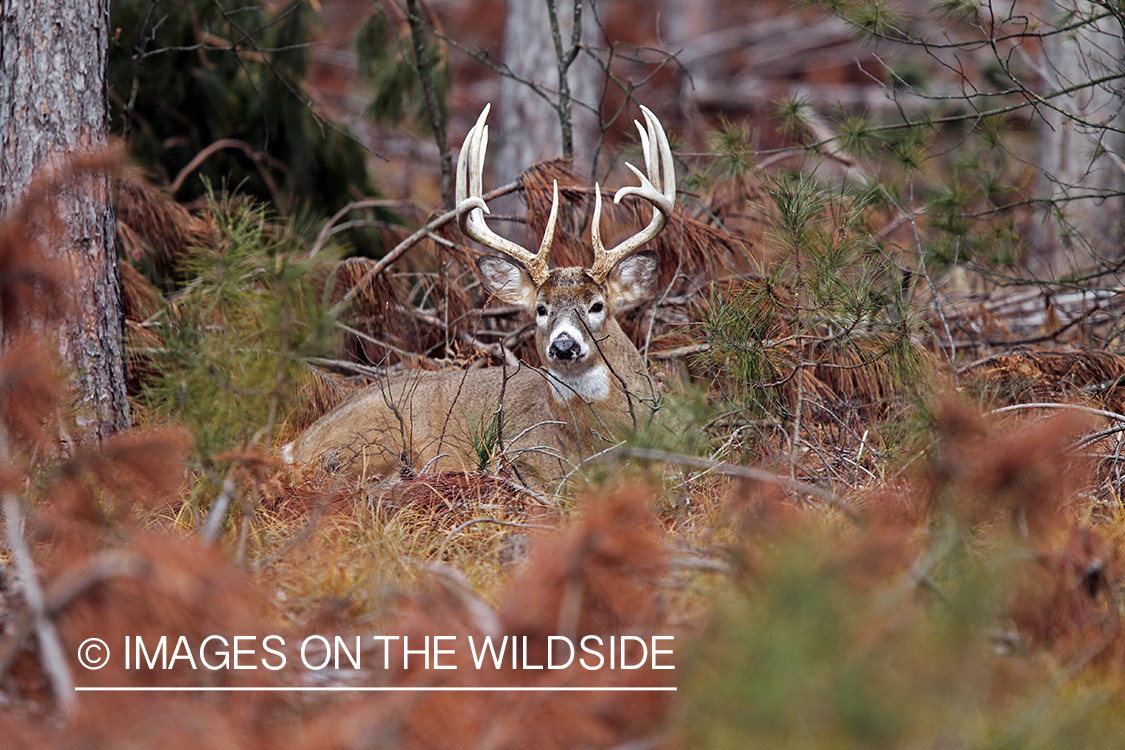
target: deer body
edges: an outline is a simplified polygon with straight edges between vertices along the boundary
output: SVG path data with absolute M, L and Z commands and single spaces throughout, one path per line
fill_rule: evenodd
M 558 206 L 558 188 L 540 251 L 535 254 L 492 233 L 484 223 L 479 174 L 483 168 L 486 108 L 463 146 L 458 164 L 457 191 L 463 233 L 508 257 L 484 256 L 477 261 L 484 285 L 500 300 L 525 307 L 536 321 L 536 344 L 543 368 L 527 366 L 401 373 L 368 387 L 318 420 L 287 449 L 288 458 L 297 463 L 316 463 L 365 477 L 425 471 L 489 468 L 496 460 L 513 468 L 523 480 L 540 487 L 564 476 L 580 461 L 610 446 L 622 430 L 643 426 L 655 412 L 655 394 L 643 359 L 614 317 L 621 305 L 648 297 L 657 278 L 656 254 L 639 248 L 661 230 L 671 211 L 675 188 L 668 143 L 656 118 L 644 109 L 648 130 L 640 126 L 650 180 L 639 173 L 642 187 L 621 189 L 615 199 L 632 192 L 652 202 L 657 211 L 646 229 L 607 252 L 597 232 L 601 192 L 597 194 L 592 236 L 596 262 L 590 270 L 577 267 L 548 270 L 547 262 Z

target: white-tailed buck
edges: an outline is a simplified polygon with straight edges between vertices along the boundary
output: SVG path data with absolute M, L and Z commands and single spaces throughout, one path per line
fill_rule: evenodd
M 657 118 L 642 106 L 646 126 L 638 125 L 648 175 L 627 164 L 641 185 L 619 189 L 614 203 L 631 194 L 652 203 L 655 215 L 645 228 L 607 251 L 598 232 L 602 198 L 597 190 L 591 235 L 595 261 L 592 266 L 549 269 L 548 262 L 559 205 L 558 183 L 546 228 L 537 254 L 497 235 L 486 226 L 481 184 L 487 139 L 487 105 L 468 135 L 458 158 L 456 185 L 460 228 L 465 235 L 506 257 L 482 256 L 477 261 L 485 285 L 500 301 L 525 307 L 536 321 L 536 344 L 543 368 L 526 366 L 400 373 L 364 389 L 310 426 L 285 452 L 296 463 L 322 462 L 326 467 L 366 477 L 454 469 L 476 469 L 499 463 L 515 471 L 522 480 L 541 487 L 566 475 L 576 463 L 612 445 L 621 428 L 630 429 L 649 421 L 655 411 L 656 397 L 644 361 L 614 317 L 621 305 L 649 296 L 658 274 L 656 253 L 641 248 L 663 229 L 672 213 L 676 190 L 673 160 L 667 139 Z

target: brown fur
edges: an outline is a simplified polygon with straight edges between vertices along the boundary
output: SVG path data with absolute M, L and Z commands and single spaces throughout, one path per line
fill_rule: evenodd
M 650 279 L 641 280 L 642 289 L 629 288 L 631 281 L 616 269 L 604 285 L 595 283 L 582 268 L 555 269 L 538 289 L 521 269 L 521 284 L 505 288 L 494 279 L 489 284 L 505 302 L 526 304 L 533 315 L 540 305 L 551 309 L 535 335 L 541 361 L 548 361 L 549 334 L 560 321 L 585 332 L 594 343 L 586 360 L 564 365 L 575 378 L 602 365 L 608 366 L 608 394 L 597 400 L 560 387 L 566 400 L 553 396 L 548 371 L 527 366 L 402 373 L 363 390 L 312 425 L 292 446 L 291 457 L 298 464 L 321 462 L 331 468 L 362 477 L 426 471 L 469 470 L 481 468 L 477 446 L 492 446 L 493 458 L 515 466 L 523 480 L 540 486 L 564 476 L 577 462 L 609 446 L 618 427 L 642 424 L 650 418 L 655 397 L 643 359 L 613 316 L 622 300 L 645 293 Z M 595 301 L 604 302 L 604 317 L 593 320 L 588 308 Z M 655 260 L 644 256 L 643 261 L 655 278 Z M 495 437 L 498 420 L 500 440 Z

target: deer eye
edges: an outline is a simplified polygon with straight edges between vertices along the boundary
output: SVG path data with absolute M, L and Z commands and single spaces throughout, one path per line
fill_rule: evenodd
M 537 316 L 542 317 L 547 315 L 547 310 L 545 306 L 539 305 L 536 309 Z
M 589 312 L 594 314 L 602 312 L 604 308 L 603 302 L 596 302 L 589 307 Z

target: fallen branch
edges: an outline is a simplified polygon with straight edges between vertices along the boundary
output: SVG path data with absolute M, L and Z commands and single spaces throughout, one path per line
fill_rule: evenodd
M 693 354 L 702 353 L 710 351 L 712 347 L 710 343 L 700 343 L 698 344 L 688 345 L 669 350 L 649 353 L 649 358 L 659 361 L 673 359 Z
M 991 415 L 1014 411 L 1038 408 L 1047 409 L 1068 409 L 1080 411 L 1125 423 L 1125 415 L 1117 413 L 1074 404 L 1047 402 L 1037 402 L 1012 405 L 991 410 L 988 414 Z

